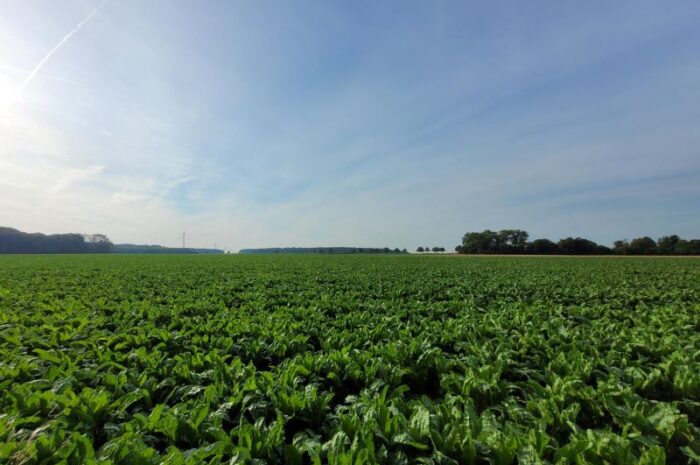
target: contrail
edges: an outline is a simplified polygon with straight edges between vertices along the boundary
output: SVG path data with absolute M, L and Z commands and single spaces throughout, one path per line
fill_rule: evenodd
M 38 77 L 74 85 L 77 83 L 71 80 L 56 76 L 40 72 L 35 75 Z M 18 67 L 4 64 L 0 64 L 0 69 L 13 71 L 27 75 L 32 71 Z
M 33 79 L 45 64 L 64 44 L 88 22 L 107 2 L 105 1 L 99 5 L 86 17 L 77 24 L 74 29 L 73 29 L 64 36 L 31 71 L 19 87 L 16 94 L 20 97 L 26 87 Z

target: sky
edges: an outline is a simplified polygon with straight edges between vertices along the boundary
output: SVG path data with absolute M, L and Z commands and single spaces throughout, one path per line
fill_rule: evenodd
M 61 0 L 0 0 L 0 224 L 26 231 L 104 233 L 113 241 L 179 246 L 186 230 L 188 246 L 239 248 L 273 246 L 454 247 L 468 230 L 519 228 L 529 231 L 531 238 L 581 236 L 609 245 L 615 239 L 676 234 L 690 239 L 700 235 L 700 1 L 501 2 L 497 1 L 341 1 Z

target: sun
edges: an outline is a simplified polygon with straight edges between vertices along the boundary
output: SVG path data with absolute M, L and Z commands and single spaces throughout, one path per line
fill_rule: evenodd
M 5 110 L 16 104 L 21 103 L 23 100 L 22 96 L 18 89 L 20 84 L 16 80 L 0 71 L 0 110 Z

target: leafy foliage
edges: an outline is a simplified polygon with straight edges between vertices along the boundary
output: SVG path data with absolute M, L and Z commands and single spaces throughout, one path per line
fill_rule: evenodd
M 699 463 L 700 447 L 700 262 L 692 259 L 351 256 L 280 256 L 0 256 L 0 463 L 23 464 L 374 464 L 630 464 Z

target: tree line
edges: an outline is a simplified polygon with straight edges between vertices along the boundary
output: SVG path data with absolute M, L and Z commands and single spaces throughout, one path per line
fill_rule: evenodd
M 621 254 L 645 254 L 650 255 L 654 254 L 671 255 L 700 255 L 700 239 L 686 240 L 681 238 L 677 235 L 672 235 L 668 236 L 664 236 L 655 241 L 651 238 L 647 236 L 630 240 L 632 241 L 622 240 L 614 241 L 613 252 Z
M 112 242 L 103 234 L 84 235 L 75 233 L 46 235 L 41 233 L 26 233 L 13 228 L 0 227 L 0 253 L 14 253 L 18 254 L 33 253 L 65 253 L 69 254 L 76 253 L 110 253 L 113 248 Z
M 293 254 L 306 253 L 329 254 L 408 254 L 408 250 L 396 248 L 392 249 L 388 247 L 380 248 L 354 247 L 275 247 L 273 248 L 241 249 L 238 253 L 242 254 L 271 254 L 278 253 Z
M 115 244 L 112 250 L 112 253 L 121 254 L 223 254 L 226 252 L 222 249 L 206 248 L 194 248 L 166 247 L 158 245 L 123 244 Z
M 507 229 L 499 231 L 486 230 L 481 232 L 467 232 L 462 239 L 462 243 L 455 248 L 456 252 L 466 254 L 553 254 L 576 255 L 608 255 L 612 254 L 631 255 L 700 255 L 700 240 L 685 240 L 676 235 L 661 237 L 656 241 L 647 236 L 636 238 L 630 241 L 624 240 L 615 241 L 612 248 L 581 237 L 567 237 L 555 242 L 546 238 L 541 238 L 530 241 L 528 231 L 516 229 Z
M 432 249 L 429 247 L 423 247 L 421 246 L 417 248 L 416 252 L 421 253 L 429 253 L 431 252 L 436 253 L 443 253 L 447 250 L 443 247 L 432 247 Z

